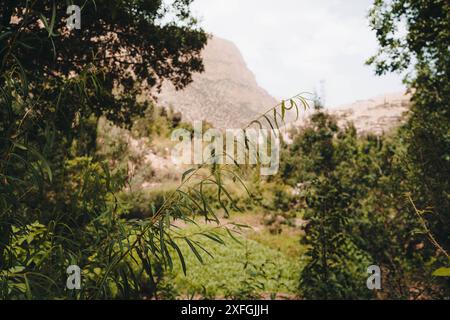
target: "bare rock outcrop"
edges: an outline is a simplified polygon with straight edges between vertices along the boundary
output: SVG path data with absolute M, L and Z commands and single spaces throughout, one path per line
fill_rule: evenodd
M 362 134 L 367 133 L 373 133 L 379 135 L 392 129 L 400 125 L 405 119 L 410 106 L 410 96 L 400 93 L 392 94 L 380 96 L 369 100 L 358 101 L 349 105 L 331 109 L 330 112 L 336 116 L 340 125 L 344 125 L 348 122 L 353 122 L 358 132 Z
M 181 91 L 176 91 L 171 83 L 165 82 L 158 97 L 158 104 L 167 107 L 172 107 L 183 114 L 183 119 L 188 121 L 205 120 L 218 128 L 238 128 L 246 125 L 268 109 L 276 105 L 277 101 L 258 85 L 254 75 L 248 68 L 238 48 L 231 42 L 214 36 L 209 41 L 203 52 L 205 72 L 193 75 L 193 82 Z M 388 131 L 402 122 L 410 104 L 410 97 L 401 93 L 396 93 L 360 101 L 347 105 L 328 109 L 330 113 L 336 116 L 340 125 L 344 125 L 349 121 L 353 122 L 359 133 L 369 133 L 381 134 Z M 312 110 L 308 112 L 301 111 L 300 118 L 293 126 L 300 125 L 306 121 Z
M 193 75 L 193 82 L 182 90 L 176 91 L 171 83 L 165 82 L 158 97 L 158 104 L 167 107 L 172 107 L 183 114 L 183 119 L 188 121 L 201 120 L 206 120 L 218 128 L 239 128 L 248 123 L 269 108 L 276 105 L 276 100 L 257 84 L 254 74 L 248 69 L 240 52 L 233 43 L 214 36 L 209 41 L 203 52 L 203 57 L 205 72 Z

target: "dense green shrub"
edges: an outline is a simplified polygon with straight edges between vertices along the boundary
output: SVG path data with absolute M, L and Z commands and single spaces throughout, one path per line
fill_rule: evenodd
M 155 21 L 167 15 L 160 1 L 141 2 L 73 1 L 83 8 L 83 30 L 69 32 L 65 22 L 67 3 L 63 1 L 19 1 L 5 3 L 0 8 L 0 256 L 0 299 L 105 298 L 149 298 L 157 296 L 157 283 L 170 260 L 167 247 L 177 247 L 166 231 L 171 216 L 182 217 L 192 204 L 184 194 L 178 193 L 175 200 L 184 199 L 182 208 L 167 204 L 149 220 L 127 221 L 118 214 L 120 203 L 115 195 L 124 188 L 128 180 L 126 168 L 121 166 L 116 170 L 109 170 L 112 165 L 95 156 L 99 118 L 104 117 L 118 126 L 130 126 L 135 117 L 141 115 L 148 105 L 137 99 L 138 95 L 166 79 L 181 89 L 191 81 L 191 73 L 204 70 L 199 53 L 208 39 L 202 29 L 196 28 L 189 9 L 190 0 L 168 6 L 180 22 L 188 22 L 189 26 L 161 25 Z M 79 265 L 83 271 L 82 290 L 70 291 L 66 289 L 67 267 L 73 264 Z M 124 162 L 125 141 L 108 141 L 107 160 Z M 121 61 L 112 62 L 104 53 L 111 53 L 114 58 L 120 48 L 133 48 L 129 53 L 134 59 L 147 62 L 138 66 Z M 122 30 L 115 40 L 108 37 L 118 27 Z M 172 115 L 172 125 L 179 125 L 179 115 Z
M 286 183 L 295 183 L 299 194 L 303 215 L 306 222 L 302 244 L 307 246 L 308 263 L 301 273 L 300 292 L 305 298 L 362 299 L 374 297 L 385 298 L 412 298 L 418 291 L 422 297 L 439 297 L 441 293 L 436 281 L 432 277 L 429 257 L 434 253 L 425 245 L 427 238 L 407 195 L 412 188 L 409 169 L 405 164 L 406 147 L 403 129 L 388 136 L 359 136 L 351 125 L 343 129 L 337 128 L 332 118 L 320 110 L 312 116 L 310 124 L 301 130 L 287 150 L 293 154 L 285 161 L 293 161 L 294 165 L 284 165 L 296 169 L 283 172 Z M 366 288 L 367 268 L 374 264 L 380 266 L 383 271 L 383 289 L 379 292 L 372 292 Z

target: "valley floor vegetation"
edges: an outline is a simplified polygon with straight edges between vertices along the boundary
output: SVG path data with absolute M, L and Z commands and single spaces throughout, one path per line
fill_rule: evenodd
M 379 43 L 379 53 L 368 61 L 379 73 L 408 71 L 405 80 L 413 97 L 405 124 L 382 135 L 359 134 L 351 123 L 341 128 L 317 100 L 309 103 L 301 95 L 284 101 L 254 122 L 275 128 L 286 118 L 286 113 L 299 113 L 308 103 L 314 112 L 304 126 L 291 129 L 292 144 L 283 143 L 279 174 L 262 178 L 257 167 L 216 165 L 187 168 L 167 165 L 172 130 L 178 128 L 192 129 L 171 106 L 160 106 L 142 98 L 165 79 L 181 89 L 192 81 L 192 73 L 203 71 L 201 52 L 208 38 L 189 11 L 190 0 L 179 0 L 168 6 L 158 1 L 83 1 L 83 29 L 69 31 L 64 20 L 67 5 L 78 1 L 21 1 L 2 3 L 0 14 L 0 299 L 438 299 L 450 299 L 450 162 L 449 71 L 450 9 L 447 1 L 375 0 L 369 18 Z M 66 288 L 67 266 L 78 265 L 82 271 L 81 291 Z M 367 268 L 373 264 L 381 267 L 381 290 L 367 289 Z M 407 35 L 399 35 L 397 23 L 407 22 Z M 177 17 L 173 22 L 161 24 L 165 17 Z

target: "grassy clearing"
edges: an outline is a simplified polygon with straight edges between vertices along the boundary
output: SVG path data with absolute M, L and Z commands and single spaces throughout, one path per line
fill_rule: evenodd
M 226 245 L 219 244 L 202 236 L 194 237 L 213 257 L 204 252 L 202 253 L 203 263 L 199 262 L 186 243 L 180 242 L 180 248 L 185 258 L 187 266 L 187 277 L 183 272 L 179 260 L 175 264 L 173 272 L 169 275 L 168 280 L 182 298 L 198 297 L 215 298 L 292 298 L 297 291 L 299 269 L 299 254 L 298 233 L 286 231 L 279 235 L 273 235 L 259 225 L 256 231 L 246 231 L 236 237 L 239 242 L 235 241 L 222 230 L 220 233 Z M 214 228 L 206 225 L 195 227 L 190 226 L 183 228 L 182 235 L 191 235 L 200 232 Z M 240 215 L 235 220 L 257 221 L 255 217 Z

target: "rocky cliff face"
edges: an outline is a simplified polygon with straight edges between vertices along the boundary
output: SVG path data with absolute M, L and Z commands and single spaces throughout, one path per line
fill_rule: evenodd
M 338 107 L 329 111 L 336 116 L 340 125 L 344 125 L 349 121 L 353 122 L 359 133 L 368 133 L 381 134 L 388 131 L 402 123 L 405 119 L 410 105 L 410 96 L 400 93 L 381 96 L 371 99 L 362 101 L 358 101 L 350 105 Z
M 248 69 L 242 56 L 237 47 L 232 43 L 214 36 L 209 41 L 203 53 L 205 72 L 193 75 L 193 82 L 181 91 L 176 91 L 172 84 L 165 82 L 158 98 L 158 104 L 167 107 L 172 107 L 183 114 L 183 119 L 188 121 L 205 120 L 222 129 L 243 127 L 268 109 L 276 105 L 277 101 L 258 85 L 252 72 Z M 329 112 L 336 116 L 340 125 L 344 125 L 349 121 L 353 122 L 360 133 L 370 132 L 377 134 L 383 133 L 400 124 L 409 108 L 409 97 L 400 93 L 382 96 L 367 100 L 356 102 L 352 104 L 329 109 Z M 291 125 L 300 125 L 306 121 L 310 112 L 301 111 L 300 120 Z
M 194 74 L 192 83 L 179 92 L 169 83 L 164 84 L 161 93 L 158 97 L 158 105 L 172 107 L 183 114 L 183 119 L 188 121 L 201 120 L 206 120 L 218 128 L 240 128 L 252 120 L 258 115 L 276 104 L 276 100 L 257 84 L 255 77 L 247 67 L 243 58 L 237 47 L 232 43 L 214 36 L 208 43 L 203 53 L 205 72 L 200 74 Z
M 353 123 L 359 134 L 365 134 L 369 133 L 379 135 L 386 133 L 399 126 L 406 120 L 407 114 L 410 108 L 410 96 L 402 93 L 394 93 L 380 96 L 366 100 L 357 101 L 351 104 L 326 109 L 326 111 L 335 117 L 340 127 L 345 127 L 349 122 Z M 310 116 L 313 112 L 312 108 L 306 112 L 302 112 L 298 120 L 292 123 L 288 124 L 287 128 L 298 127 L 304 126 L 308 121 Z M 288 141 L 290 141 L 288 136 Z

